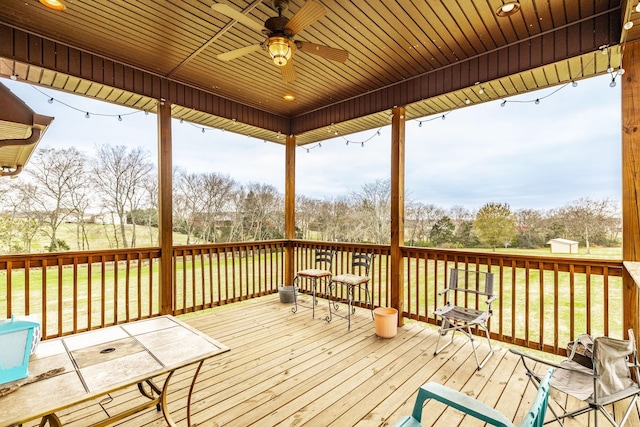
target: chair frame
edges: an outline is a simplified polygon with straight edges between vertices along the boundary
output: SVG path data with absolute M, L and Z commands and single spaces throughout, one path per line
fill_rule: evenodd
M 449 286 L 437 294 L 444 297 L 444 305 L 434 311 L 434 316 L 442 318 L 434 355 L 438 354 L 452 344 L 457 331 L 462 332 L 470 341 L 477 366 L 477 370 L 480 370 L 494 353 L 488 328 L 488 322 L 492 314 L 491 304 L 498 298 L 493 291 L 493 273 L 453 268 L 450 271 Z M 478 327 L 484 331 L 489 347 L 489 352 L 481 362 L 478 357 L 472 327 Z M 481 296 L 487 296 L 485 311 L 456 305 L 455 301 L 462 295 L 465 305 L 470 295 L 476 295 L 476 300 Z M 466 279 L 471 275 L 476 275 L 476 288 L 469 288 L 467 279 L 464 287 L 459 287 L 459 274 L 464 274 Z M 450 341 L 439 347 L 440 339 L 450 331 L 452 332 Z M 478 276 L 485 275 L 485 289 L 481 291 Z
M 297 272 L 293 280 L 294 290 L 294 307 L 290 310 L 294 313 L 297 313 L 299 307 L 310 308 L 312 309 L 312 318 L 315 318 L 315 308 L 318 303 L 317 300 L 317 279 L 328 279 L 330 284 L 332 274 L 331 269 L 336 250 L 326 250 L 316 249 L 314 255 L 314 266 L 322 265 L 324 268 L 321 269 L 317 268 L 304 269 Z M 297 302 L 297 297 L 300 280 L 305 279 L 311 281 L 312 293 L 312 302 L 311 306 L 306 306 Z
M 489 406 L 475 399 L 464 393 L 434 382 L 429 382 L 419 389 L 411 416 L 406 416 L 394 425 L 394 427 L 421 427 L 421 417 L 425 400 L 433 399 L 493 426 L 504 427 L 512 427 L 513 423 L 501 413 Z M 544 423 L 549 398 L 550 380 L 554 370 L 552 367 L 543 378 L 541 378 L 535 400 L 518 427 L 541 427 Z
M 527 375 L 533 384 L 538 387 L 540 383 L 540 377 L 527 362 L 549 366 L 559 371 L 564 370 L 593 379 L 593 395 L 585 400 L 586 406 L 567 412 L 566 408 L 561 403 L 554 400 L 555 404 L 564 412 L 558 415 L 553 407 L 549 407 L 555 418 L 552 422 L 557 421 L 560 425 L 564 425 L 562 420 L 568 417 L 572 418 L 594 411 L 594 426 L 598 427 L 598 413 L 601 413 L 610 424 L 616 427 L 622 427 L 626 422 L 640 395 L 640 388 L 638 384 L 640 377 L 640 366 L 638 362 L 636 343 L 633 330 L 629 328 L 628 333 L 633 349 L 629 355 L 628 366 L 635 378 L 633 386 L 608 396 L 599 396 L 599 382 L 600 374 L 596 362 L 593 369 L 579 367 L 575 368 L 539 358 L 516 349 L 510 349 L 510 352 L 520 356 Z M 619 424 L 604 406 L 606 406 L 628 398 L 632 398 Z M 558 391 L 564 393 L 562 389 Z
M 351 263 L 351 269 L 352 273 L 343 274 L 332 277 L 329 284 L 329 314 L 326 318 L 327 323 L 331 323 L 333 315 L 348 319 L 348 329 L 350 332 L 350 315 L 355 313 L 355 308 L 353 305 L 355 288 L 361 288 L 364 284 L 365 300 L 365 304 L 370 304 L 372 321 L 374 319 L 373 308 L 373 293 L 369 291 L 368 285 L 370 280 L 369 274 L 375 254 L 369 254 L 356 252 L 352 254 Z M 337 288 L 337 284 L 347 288 L 347 297 L 346 301 L 348 309 L 346 316 L 335 313 L 339 308 L 338 302 L 345 300 L 334 299 L 332 302 L 333 290 Z M 360 275 L 354 274 L 354 271 L 364 269 L 364 275 Z

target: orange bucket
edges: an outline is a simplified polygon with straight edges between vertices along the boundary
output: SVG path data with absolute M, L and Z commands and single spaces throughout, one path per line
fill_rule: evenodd
M 398 312 L 395 308 L 379 307 L 374 309 L 375 332 L 378 337 L 385 338 L 390 338 L 395 337 L 397 333 Z

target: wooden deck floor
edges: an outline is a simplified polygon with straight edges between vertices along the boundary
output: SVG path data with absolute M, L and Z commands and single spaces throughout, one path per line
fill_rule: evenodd
M 328 311 L 326 300 L 321 300 L 314 320 L 310 310 L 304 309 L 295 314 L 290 311 L 292 305 L 280 303 L 277 294 L 219 308 L 204 314 L 182 317 L 188 323 L 230 347 L 231 351 L 206 362 L 199 375 L 191 409 L 194 426 L 358 426 L 363 427 L 391 425 L 411 411 L 418 388 L 427 381 L 436 381 L 465 392 L 498 409 L 517 424 L 532 402 L 535 391 L 526 379 L 517 358 L 498 342 L 495 354 L 481 371 L 476 371 L 470 344 L 460 336 L 450 348 L 437 356 L 433 355 L 437 335 L 434 328 L 418 323 L 409 324 L 399 329 L 395 339 L 377 338 L 369 311 L 358 309 L 352 320 L 352 328 L 348 333 L 346 319 L 335 318 L 329 325 L 324 319 Z M 141 398 L 137 390 L 121 392 L 104 401 L 71 408 L 59 415 L 64 425 L 83 426 L 106 418 L 106 412 L 114 413 Z M 186 397 L 194 368 L 186 368 L 171 379 L 169 406 L 178 425 L 186 426 Z M 471 426 L 483 424 L 434 402 L 429 402 L 423 412 L 423 426 Z M 160 413 L 150 408 L 116 424 L 127 427 L 162 426 L 166 424 Z M 627 426 L 639 427 L 640 423 L 637 406 Z M 565 423 L 569 426 L 585 426 L 588 420 L 584 417 Z M 488 349 L 485 343 L 481 350 L 483 355 Z M 602 418 L 601 425 L 609 425 Z

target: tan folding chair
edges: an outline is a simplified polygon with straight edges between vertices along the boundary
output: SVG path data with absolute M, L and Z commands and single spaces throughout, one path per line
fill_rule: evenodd
M 555 363 L 532 356 L 517 349 L 510 349 L 511 352 L 520 356 L 527 375 L 534 384 L 538 387 L 541 375 L 533 369 L 544 369 L 548 366 L 556 368 L 550 383 L 552 388 L 584 403 L 577 409 L 569 411 L 566 403 L 560 402 L 552 397 L 553 405 L 548 406 L 560 426 L 567 417 L 574 418 L 587 413 L 588 421 L 581 424 L 586 425 L 590 419 L 590 413 L 594 412 L 594 426 L 598 427 L 598 414 L 603 415 L 614 427 L 622 427 L 626 422 L 637 401 L 640 391 L 637 381 L 640 376 L 636 345 L 633 330 L 628 329 L 629 340 L 622 340 L 606 337 L 595 337 L 593 347 L 593 368 L 588 368 L 570 359 Z M 614 413 L 623 415 L 617 419 L 613 412 L 613 403 L 620 405 Z
M 331 280 L 331 269 L 332 261 L 336 251 L 326 250 L 315 250 L 315 264 L 316 268 L 306 269 L 297 272 L 294 281 L 294 307 L 291 309 L 295 314 L 298 310 L 298 306 L 312 309 L 312 317 L 315 318 L 315 307 L 317 304 L 317 299 L 316 295 L 317 291 L 317 281 L 321 279 Z M 311 307 L 308 307 L 298 303 L 297 298 L 298 291 L 301 280 L 307 280 L 311 283 L 312 297 L 312 303 Z
M 493 353 L 488 326 L 488 321 L 492 314 L 491 304 L 497 299 L 493 292 L 493 273 L 459 269 L 451 269 L 449 281 L 449 287 L 438 293 L 444 296 L 444 305 L 433 312 L 433 314 L 442 318 L 434 355 L 438 354 L 452 343 L 456 332 L 459 331 L 466 335 L 470 341 L 477 366 L 477 370 L 481 369 Z M 480 363 L 474 341 L 474 335 L 471 329 L 478 327 L 484 331 L 489 345 L 489 352 Z M 441 338 L 446 335 L 451 330 L 451 340 L 439 348 L 439 343 Z M 479 297 L 486 297 L 486 307 L 483 311 L 478 309 Z

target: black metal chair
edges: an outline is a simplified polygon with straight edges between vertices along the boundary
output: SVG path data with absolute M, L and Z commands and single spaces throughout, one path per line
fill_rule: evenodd
M 373 294 L 369 291 L 368 284 L 370 280 L 369 273 L 375 254 L 353 253 L 351 263 L 352 273 L 347 273 L 332 277 L 329 286 L 330 299 L 329 300 L 329 314 L 326 318 L 327 322 L 331 322 L 333 314 L 339 317 L 347 318 L 348 322 L 348 330 L 350 330 L 350 317 L 352 313 L 356 313 L 353 305 L 355 288 L 364 289 L 365 299 L 365 303 L 370 304 L 372 318 L 373 320 Z M 333 295 L 333 291 L 338 285 L 345 286 L 347 295 L 346 302 L 348 307 L 347 316 L 342 316 L 333 312 L 338 310 L 338 304 L 339 300 L 331 300 L 331 295 Z
M 315 266 L 320 268 L 315 268 L 305 269 L 297 272 L 293 282 L 294 286 L 294 307 L 292 308 L 292 312 L 296 313 L 299 306 L 313 309 L 312 310 L 312 317 L 315 318 L 315 307 L 317 304 L 317 299 L 316 295 L 317 291 L 317 281 L 320 279 L 326 279 L 330 282 L 332 273 L 331 272 L 331 267 L 336 250 L 315 250 Z M 303 279 L 307 280 L 311 283 L 312 299 L 312 303 L 311 308 L 298 303 L 297 296 L 300 283 Z

